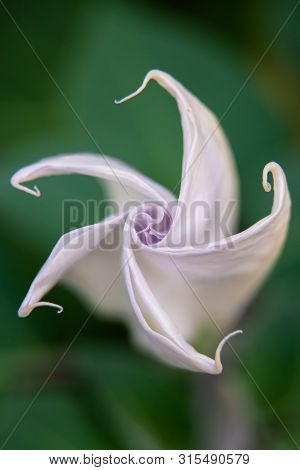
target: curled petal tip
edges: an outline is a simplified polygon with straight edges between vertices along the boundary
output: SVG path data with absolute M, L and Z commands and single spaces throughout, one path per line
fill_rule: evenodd
M 58 314 L 62 313 L 63 309 L 63 308 L 61 305 L 52 303 L 50 302 L 36 302 L 36 303 L 29 305 L 23 307 L 21 306 L 18 312 L 19 317 L 26 317 L 36 308 L 41 306 L 45 306 L 52 307 L 56 309 Z
M 126 101 L 130 99 L 130 97 L 131 99 L 133 95 L 129 95 L 125 97 L 120 99 L 116 99 L 114 100 L 114 104 L 121 104 Z
M 38 187 L 36 186 L 34 186 L 34 188 L 33 192 L 36 197 L 40 197 L 41 195 L 41 193 Z
M 40 197 L 41 195 L 41 193 L 38 187 L 36 186 L 32 189 L 25 186 L 21 184 L 16 182 L 12 179 L 11 182 L 12 184 L 15 188 L 32 195 L 36 197 Z
M 145 88 L 150 79 L 159 71 L 153 70 L 149 72 L 148 72 L 143 81 L 143 82 L 140 87 L 132 93 L 121 99 L 118 99 L 114 100 L 114 103 L 117 104 L 121 104 L 126 101 L 127 101 L 141 93 Z
M 268 179 L 268 172 L 264 172 L 263 179 L 263 187 L 266 192 L 270 192 L 272 188 L 271 184 L 269 183 L 267 179 Z
M 270 172 L 273 174 L 278 166 L 275 162 L 271 162 L 266 165 L 265 166 L 263 170 L 263 177 L 262 181 L 263 187 L 266 192 L 270 192 L 272 190 L 272 186 L 268 181 L 268 177 Z
M 217 348 L 215 355 L 215 372 L 216 374 L 220 374 L 222 372 L 223 368 L 221 360 L 221 354 L 223 347 L 228 340 L 234 336 L 239 335 L 237 334 L 241 334 L 244 332 L 241 330 L 237 330 L 233 332 L 224 337 L 220 342 Z

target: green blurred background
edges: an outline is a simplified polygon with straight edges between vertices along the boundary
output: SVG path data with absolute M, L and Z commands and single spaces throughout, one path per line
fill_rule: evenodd
M 42 157 L 63 152 L 98 150 L 6 11 L 0 6 L 1 61 L 0 92 L 1 197 L 0 294 L 1 321 L 0 338 L 0 444 L 9 449 L 222 448 L 295 448 L 300 441 L 300 430 L 299 259 L 300 93 L 300 6 L 295 12 L 249 82 L 241 92 L 222 123 L 233 148 L 241 178 L 242 200 L 241 228 L 245 228 L 270 211 L 272 196 L 264 192 L 261 185 L 262 168 L 273 159 L 284 166 L 293 200 L 293 214 L 286 247 L 275 269 L 240 321 L 244 336 L 235 340 L 235 346 L 251 377 L 228 348 L 224 350 L 224 371 L 221 376 L 213 377 L 167 368 L 132 347 L 126 326 L 99 318 L 92 318 L 26 414 L 21 416 L 90 311 L 75 295 L 58 285 L 50 297 L 64 306 L 64 313 L 58 316 L 49 309 L 39 309 L 25 320 L 17 319 L 17 309 L 31 281 L 61 233 L 61 203 L 63 199 L 78 198 L 83 201 L 103 197 L 96 180 L 78 176 L 50 178 L 39 183 L 43 197 L 38 199 L 10 188 L 9 178 L 15 170 Z M 280 1 L 263 0 L 198 2 L 134 1 L 47 0 L 25 2 L 7 1 L 5 5 L 104 153 L 118 157 L 171 189 L 177 182 L 180 172 L 182 144 L 179 118 L 174 101 L 154 83 L 136 100 L 117 108 L 112 101 L 134 90 L 150 68 L 159 68 L 169 72 L 221 116 L 296 4 L 296 0 Z

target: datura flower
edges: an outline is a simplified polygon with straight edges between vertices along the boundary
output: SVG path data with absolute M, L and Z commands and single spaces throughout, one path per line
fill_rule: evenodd
M 26 317 L 36 306 L 49 305 L 62 310 L 61 306 L 40 300 L 60 280 L 73 288 L 92 305 L 97 305 L 101 311 L 121 314 L 129 324 L 135 340 L 167 364 L 190 370 L 216 374 L 222 371 L 220 352 L 226 340 L 240 331 L 225 335 L 262 282 L 277 258 L 286 236 L 290 211 L 290 199 L 284 171 L 273 161 L 263 168 L 262 182 L 265 192 L 272 189 L 267 177 L 272 173 L 274 193 L 271 213 L 244 231 L 236 234 L 235 229 L 238 208 L 236 203 L 227 218 L 226 228 L 215 235 L 216 212 L 224 213 L 233 202 L 238 202 L 238 180 L 230 148 L 216 118 L 199 100 L 168 74 L 158 70 L 152 70 L 147 74 L 141 87 L 119 103 L 133 97 L 142 91 L 151 79 L 155 80 L 175 98 L 180 113 L 183 133 L 183 158 L 180 193 L 178 199 L 166 189 L 118 160 L 99 155 L 87 154 L 64 155 L 43 159 L 20 170 L 10 179 L 13 186 L 36 196 L 41 196 L 38 188 L 31 189 L 22 184 L 40 177 L 73 173 L 91 176 L 105 180 L 112 195 L 125 208 L 127 202 L 133 199 L 140 202 L 95 224 L 76 229 L 62 236 L 34 280 L 19 310 L 19 316 Z M 201 333 L 212 329 L 223 337 L 217 348 L 213 359 L 197 351 L 193 345 Z M 103 240 L 121 233 L 121 243 L 115 250 L 107 249 Z M 204 233 L 214 233 L 213 239 L 195 243 L 195 238 Z M 206 211 L 188 211 L 199 202 Z

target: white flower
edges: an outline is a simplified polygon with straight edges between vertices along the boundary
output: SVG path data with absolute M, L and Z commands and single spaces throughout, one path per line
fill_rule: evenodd
M 19 316 L 26 317 L 36 306 L 47 305 L 62 307 L 40 300 L 59 281 L 67 282 L 93 305 L 98 303 L 105 312 L 121 312 L 130 324 L 136 340 L 165 362 L 186 369 L 216 374 L 222 371 L 220 353 L 224 343 L 233 333 L 222 339 L 212 359 L 196 351 L 190 343 L 202 332 L 212 327 L 222 332 L 236 321 L 237 316 L 249 301 L 278 257 L 286 236 L 290 210 L 290 199 L 285 176 L 280 166 L 273 162 L 267 164 L 263 171 L 263 186 L 266 192 L 272 190 L 267 175 L 272 172 L 274 189 L 273 207 L 270 214 L 243 232 L 231 235 L 223 232 L 213 240 L 199 245 L 192 244 L 195 235 L 214 232 L 216 213 L 215 203 L 219 201 L 219 211 L 224 212 L 231 203 L 238 200 L 237 176 L 228 143 L 215 117 L 200 101 L 169 75 L 156 69 L 148 73 L 141 87 L 123 101 L 134 96 L 144 89 L 150 79 L 154 79 L 175 98 L 180 112 L 183 132 L 184 148 L 179 205 L 175 206 L 175 198 L 168 190 L 115 159 L 89 154 L 65 155 L 43 159 L 18 171 L 11 179 L 12 186 L 40 197 L 39 188 L 30 189 L 22 184 L 43 176 L 77 173 L 111 181 L 109 187 L 116 198 L 122 199 L 122 204 L 134 197 L 142 206 L 112 216 L 94 225 L 83 227 L 62 236 L 34 280 L 19 310 Z M 100 242 L 120 230 L 123 237 L 120 249 L 108 250 Z M 188 211 L 199 200 L 208 210 L 210 218 L 204 217 L 202 212 L 197 211 L 191 216 Z M 236 206 L 228 218 L 227 229 L 234 234 Z M 183 207 L 187 212 L 187 220 L 182 224 Z

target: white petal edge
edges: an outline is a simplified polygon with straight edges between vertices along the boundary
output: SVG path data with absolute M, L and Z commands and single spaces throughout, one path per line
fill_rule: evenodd
M 274 194 L 271 213 L 263 218 L 247 229 L 241 232 L 218 241 L 210 243 L 205 246 L 186 246 L 181 248 L 166 246 L 154 246 L 150 247 L 144 246 L 143 249 L 149 251 L 156 250 L 160 253 L 166 253 L 170 255 L 196 255 L 202 255 L 213 256 L 219 253 L 220 259 L 227 257 L 229 252 L 232 260 L 236 255 L 241 262 L 243 258 L 242 248 L 245 248 L 245 244 L 254 237 L 264 233 L 264 240 L 266 245 L 269 240 L 266 236 L 271 235 L 272 224 L 275 224 L 280 231 L 281 236 L 273 237 L 273 242 L 284 241 L 288 226 L 290 215 L 291 201 L 284 171 L 278 163 L 274 162 L 270 162 L 263 168 L 262 181 L 262 185 L 265 191 L 269 192 L 273 189 L 267 178 L 271 172 L 273 179 L 273 184 Z M 229 245 L 235 246 L 230 250 Z M 270 251 L 274 251 L 272 245 Z
M 136 338 L 141 345 L 164 362 L 176 367 L 182 368 L 196 372 L 203 372 L 215 375 L 220 374 L 223 369 L 221 358 L 222 346 L 232 337 L 243 332 L 238 330 L 231 333 L 223 338 L 216 349 L 215 358 L 213 359 L 196 351 L 191 345 L 187 343 L 176 328 L 169 316 L 162 310 L 159 304 L 152 294 L 144 279 L 141 271 L 135 261 L 134 254 L 128 247 L 124 247 L 124 273 L 126 285 L 131 302 L 139 327 L 135 327 L 135 334 Z
M 181 182 L 178 211 L 170 235 L 174 239 L 182 239 L 182 228 L 180 224 L 180 208 L 182 203 L 186 210 L 195 202 L 207 203 L 209 217 L 205 218 L 202 211 L 195 212 L 190 227 L 185 227 L 187 239 L 190 232 L 196 233 L 201 230 L 210 229 L 211 241 L 215 235 L 211 227 L 211 223 L 214 219 L 216 201 L 220 206 L 221 214 L 225 210 L 229 202 L 233 201 L 235 205 L 229 218 L 228 223 L 229 232 L 233 233 L 236 226 L 238 211 L 238 199 L 239 187 L 237 174 L 229 145 L 217 119 L 211 111 L 184 87 L 170 75 L 159 70 L 151 70 L 145 77 L 143 83 L 135 92 L 120 100 L 114 102 L 120 104 L 134 97 L 143 91 L 151 79 L 155 80 L 175 98 L 180 113 L 183 132 L 183 142 L 184 146 Z
M 127 201 L 134 204 L 147 199 L 154 201 L 167 203 L 174 200 L 173 195 L 164 188 L 125 164 L 115 159 L 98 155 L 84 153 L 82 154 L 65 154 L 58 156 L 45 158 L 21 169 L 12 176 L 11 183 L 14 187 L 37 197 L 41 195 L 40 191 L 36 186 L 32 189 L 22 184 L 41 177 L 66 174 L 81 174 L 103 179 L 109 183 L 109 188 L 114 188 L 114 193 L 121 193 L 119 209 L 121 213 Z M 64 276 L 60 276 L 57 280 L 62 280 L 72 288 L 77 290 L 91 305 L 95 300 L 95 285 L 91 286 L 86 284 L 82 285 L 82 279 L 88 271 L 95 273 L 95 260 L 82 254 L 81 264 L 75 258 L 72 262 L 73 268 L 66 272 Z M 35 306 L 40 306 L 41 302 L 37 303 L 30 297 L 32 292 L 35 293 L 34 298 L 40 298 L 56 283 L 52 281 L 42 295 L 36 296 L 36 285 L 39 281 L 40 272 L 27 295 L 19 311 L 20 316 L 27 316 Z M 114 291 L 114 298 L 107 296 L 110 302 L 105 303 L 105 308 L 109 313 L 113 313 L 110 308 L 119 310 L 119 305 L 123 302 L 127 315 L 129 310 L 123 295 L 123 285 Z M 94 256 L 100 261 L 106 263 L 102 253 L 95 252 Z M 60 306 L 47 302 L 48 305 L 61 310 Z M 93 226 L 95 230 L 102 228 L 101 224 Z M 116 255 L 112 261 L 117 266 Z M 58 243 L 64 243 L 64 236 Z M 82 235 L 86 230 L 82 228 Z M 94 230 L 90 226 L 88 230 Z M 76 230 L 73 235 L 76 236 Z
M 20 317 L 27 317 L 36 307 L 43 306 L 48 306 L 56 308 L 60 314 L 63 308 L 59 305 L 41 300 L 48 291 L 58 282 L 63 279 L 67 272 L 71 269 L 74 264 L 93 251 L 98 247 L 100 242 L 116 227 L 124 221 L 124 215 L 112 216 L 99 223 L 74 230 L 62 236 L 58 241 L 46 261 L 33 281 L 28 292 L 21 305 L 18 313 Z
M 123 185 L 124 196 L 129 200 L 133 199 L 129 192 L 125 194 L 130 188 L 141 193 L 155 201 L 162 201 L 166 202 L 173 201 L 174 197 L 163 187 L 130 167 L 115 159 L 86 153 L 80 154 L 65 154 L 54 157 L 49 157 L 27 166 L 17 171 L 11 178 L 11 183 L 14 187 L 37 197 L 41 195 L 40 191 L 36 186 L 32 189 L 22 184 L 38 178 L 55 175 L 72 174 L 79 174 L 91 176 L 115 182 L 115 184 Z
M 183 309 L 183 302 L 191 307 L 180 321 L 180 330 L 184 335 L 185 340 L 190 341 L 194 339 L 198 332 L 213 325 L 207 310 L 220 329 L 225 331 L 236 323 L 238 316 L 247 305 L 270 271 L 277 259 L 282 249 L 287 233 L 290 215 L 290 197 L 284 172 L 278 164 L 270 161 L 263 170 L 263 186 L 266 191 L 271 191 L 271 185 L 268 181 L 269 172 L 273 174 L 274 195 L 271 213 L 246 230 L 227 239 L 222 240 L 204 247 L 191 246 L 182 248 L 166 247 L 149 247 L 145 246 L 136 254 L 140 261 L 140 266 L 149 288 L 154 294 L 157 301 L 164 305 L 165 312 L 177 325 L 180 313 Z M 172 259 L 178 270 L 182 273 L 181 280 L 185 284 L 184 277 L 195 292 L 194 300 L 191 289 L 192 301 L 189 305 L 184 295 L 184 284 L 180 292 L 180 285 L 176 285 L 174 294 L 175 298 L 167 300 L 160 295 L 158 278 L 163 278 L 168 290 L 168 283 L 173 280 L 170 259 Z M 204 304 L 205 308 L 197 301 L 198 297 Z M 172 303 L 173 308 L 168 308 L 168 302 Z M 177 269 L 173 266 L 175 274 Z

